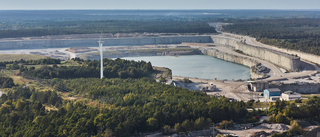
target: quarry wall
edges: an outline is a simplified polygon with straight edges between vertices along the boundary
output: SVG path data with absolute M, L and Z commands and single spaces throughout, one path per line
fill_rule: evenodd
M 244 65 L 250 67 L 254 66 L 259 63 L 255 60 L 249 58 L 237 56 L 232 54 L 229 54 L 225 52 L 216 49 L 208 48 L 201 48 L 199 49 L 203 54 L 215 57 L 226 61 L 233 62 L 235 63 Z M 257 73 L 251 69 L 250 70 L 250 77 L 255 79 L 258 78 L 263 78 L 267 76 L 265 74 Z
M 287 91 L 293 91 L 298 93 L 307 94 L 319 94 L 320 92 L 320 84 L 315 84 L 307 83 L 305 84 L 291 84 L 275 85 L 271 85 L 271 87 L 278 87 L 282 92 Z
M 299 51 L 287 49 L 280 48 L 274 47 L 275 51 L 276 50 L 290 54 L 293 54 L 298 56 L 302 59 L 307 60 L 314 63 L 319 64 L 320 64 L 320 56 L 312 54 Z
M 4 40 L 0 41 L 0 50 L 21 49 L 32 49 L 53 48 L 75 47 L 98 47 L 97 39 L 89 38 L 85 38 L 79 39 L 81 38 L 77 39 L 51 39 L 29 40 L 11 40 L 6 41 Z M 151 45 L 158 44 L 180 44 L 183 42 L 204 43 L 211 43 L 213 42 L 210 36 L 182 36 L 176 37 L 178 36 L 171 37 L 167 36 L 169 37 L 156 37 L 134 38 L 127 38 L 107 39 L 103 39 L 104 43 L 104 46 L 119 46 L 148 45 L 153 44 Z
M 250 55 L 251 56 L 266 60 L 275 64 L 289 71 L 298 71 L 300 66 L 300 57 L 288 54 L 273 50 L 249 45 L 232 38 L 227 38 L 222 36 L 214 35 L 211 37 L 215 44 L 216 43 L 233 46 L 236 50 L 239 50 L 246 54 Z

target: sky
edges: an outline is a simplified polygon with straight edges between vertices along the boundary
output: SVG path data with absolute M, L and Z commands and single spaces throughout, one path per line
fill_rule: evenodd
M 31 10 L 54 9 L 117 9 L 320 9 L 320 0 L 0 0 L 0 10 L 14 10 L 18 9 L 23 10 Z

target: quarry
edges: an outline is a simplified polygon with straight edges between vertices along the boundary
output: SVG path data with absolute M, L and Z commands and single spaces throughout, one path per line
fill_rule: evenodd
M 259 43 L 255 39 L 250 37 L 221 32 L 220 34 L 214 35 L 207 34 L 199 35 L 193 34 L 187 35 L 158 33 L 160 34 L 148 33 L 139 34 L 137 33 L 131 33 L 103 34 L 104 48 L 104 57 L 109 58 L 117 58 L 133 56 L 168 56 L 191 55 L 206 55 L 246 66 L 250 68 L 250 79 L 244 80 L 229 80 L 209 79 L 189 78 L 193 83 L 189 85 L 185 83 L 175 82 L 177 86 L 186 87 L 193 90 L 198 90 L 211 89 L 206 94 L 215 95 L 221 95 L 238 100 L 242 100 L 246 101 L 254 98 L 263 101 L 267 100 L 261 96 L 257 96 L 262 92 L 255 84 L 250 84 L 254 87 L 248 88 L 249 82 L 260 83 L 265 83 L 271 88 L 278 88 L 282 91 L 292 91 L 305 94 L 320 94 L 320 77 L 318 64 L 319 64 L 320 57 L 297 51 L 281 49 Z M 78 34 L 76 35 L 46 36 L 40 37 L 20 38 L 0 39 L 0 53 L 11 54 L 34 54 L 43 55 L 64 60 L 70 59 L 76 57 L 80 57 L 84 59 L 99 59 L 97 40 L 101 34 Z M 172 78 L 167 79 L 167 84 L 171 84 L 175 81 L 181 81 L 182 77 L 173 76 Z M 215 91 L 211 88 L 215 86 Z

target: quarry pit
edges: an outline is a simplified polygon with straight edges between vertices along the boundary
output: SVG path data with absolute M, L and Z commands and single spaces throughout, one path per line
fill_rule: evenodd
M 104 53 L 106 58 L 114 58 L 130 56 L 162 56 L 167 55 L 171 56 L 186 55 L 196 55 L 203 54 L 250 67 L 250 81 L 264 81 L 270 83 L 270 86 L 281 87 L 281 90 L 293 90 L 302 93 L 316 94 L 320 93 L 320 82 L 319 67 L 314 63 L 319 63 L 320 57 L 299 52 L 288 51 L 261 44 L 255 41 L 255 39 L 249 37 L 227 33 L 223 33 L 216 35 L 195 35 L 163 34 L 135 34 L 104 34 L 103 40 L 104 42 Z M 97 41 L 99 34 L 85 34 L 81 35 L 51 36 L 0 40 L 0 54 L 36 54 L 48 56 L 65 60 L 76 57 L 80 57 L 88 59 L 96 59 L 98 50 Z M 211 95 L 222 95 L 239 100 L 247 101 L 252 98 L 252 94 L 246 86 L 248 85 L 247 80 L 240 81 L 210 80 L 206 80 L 195 78 L 188 78 L 197 83 L 201 83 L 205 82 L 215 84 L 217 91 L 207 93 Z M 181 79 L 180 77 L 173 77 L 173 81 Z M 265 100 L 260 96 L 261 101 Z

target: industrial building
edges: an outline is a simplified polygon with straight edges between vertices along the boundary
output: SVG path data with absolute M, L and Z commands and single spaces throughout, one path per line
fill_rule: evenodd
M 251 91 L 257 92 L 261 92 L 265 89 L 269 88 L 269 83 L 265 81 L 248 81 L 249 85 L 248 84 L 248 89 Z
M 264 92 L 264 96 L 266 99 L 270 99 L 270 97 L 277 98 L 281 96 L 281 90 L 278 88 L 267 88 L 269 89 L 265 89 Z
M 281 94 L 281 100 L 287 100 L 285 101 L 300 99 L 301 98 L 301 94 L 291 91 L 287 91 Z

